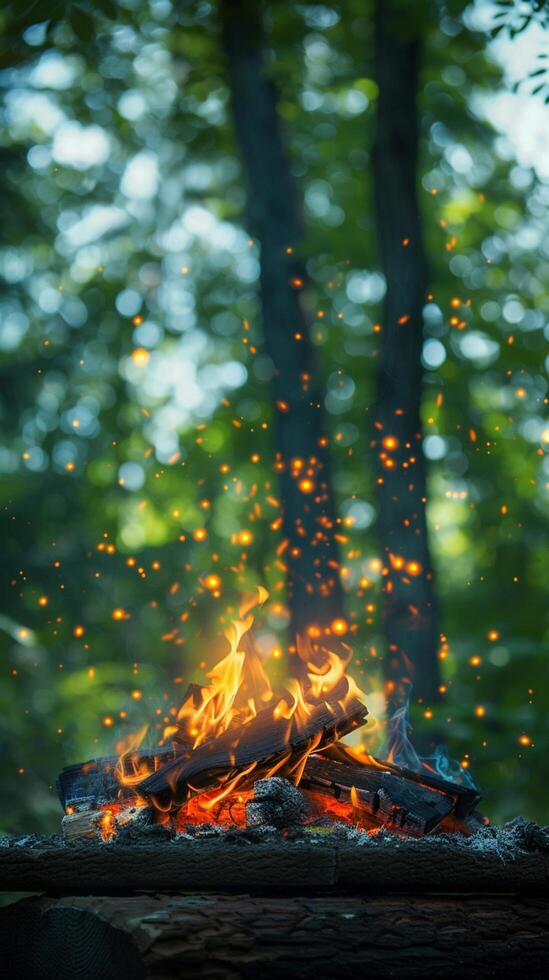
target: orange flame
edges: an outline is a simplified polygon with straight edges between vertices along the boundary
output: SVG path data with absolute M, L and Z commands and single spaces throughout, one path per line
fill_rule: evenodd
M 147 724 L 138 731 L 127 736 L 119 741 L 116 746 L 119 755 L 115 771 L 116 777 L 122 786 L 136 787 L 150 773 L 147 765 L 141 761 L 136 753 L 143 741 L 148 729 Z
M 257 586 L 257 592 L 242 604 L 239 611 L 239 619 L 233 621 L 224 634 L 230 646 L 228 655 L 216 664 L 208 674 L 209 684 L 200 689 L 200 704 L 196 707 L 194 691 L 188 696 L 177 714 L 177 728 L 184 740 L 192 744 L 192 749 L 196 748 L 208 739 L 216 737 L 234 725 L 246 724 L 256 716 L 258 702 L 268 703 L 273 697 L 272 689 L 250 634 L 253 619 L 250 610 L 266 601 L 268 594 L 264 588 Z M 174 733 L 171 727 L 164 732 L 165 739 Z
M 288 722 L 288 736 L 301 730 L 312 711 L 325 701 L 330 706 L 335 700 L 344 707 L 352 698 L 363 700 L 364 695 L 345 671 L 352 651 L 339 642 L 342 653 L 338 654 L 313 642 L 310 637 L 296 639 L 298 675 L 287 680 L 285 691 L 274 693 L 251 634 L 254 617 L 252 611 L 268 599 L 268 591 L 258 586 L 255 592 L 241 604 L 238 617 L 224 632 L 230 650 L 207 674 L 208 682 L 205 686 L 191 685 L 173 723 L 164 729 L 164 741 L 173 738 L 175 750 L 189 753 L 230 729 L 236 732 L 254 719 L 260 710 L 271 711 L 274 723 L 284 719 Z M 189 796 L 200 796 L 199 809 L 211 813 L 227 797 L 247 788 L 260 760 L 238 770 L 233 769 L 220 778 L 218 787 L 205 793 L 200 787 L 189 786 Z M 139 792 L 139 785 L 150 773 L 149 764 L 140 760 L 137 751 L 148 729 L 144 728 L 120 743 L 116 774 L 120 783 Z M 260 766 L 261 778 L 281 772 L 298 785 L 308 757 L 319 745 L 323 733 L 318 733 L 296 752 L 291 747 L 269 767 Z
M 116 832 L 114 821 L 114 815 L 111 809 L 105 809 L 100 819 L 100 831 L 102 840 L 106 842 L 110 840 L 115 836 Z

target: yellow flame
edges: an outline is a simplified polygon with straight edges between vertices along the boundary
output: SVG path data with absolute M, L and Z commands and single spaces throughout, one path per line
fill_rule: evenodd
M 119 741 L 116 746 L 118 754 L 118 760 L 115 769 L 116 776 L 121 785 L 130 786 L 137 786 L 149 773 L 148 765 L 140 760 L 137 755 L 132 755 L 139 749 L 148 730 L 148 725 L 144 725 L 139 731 L 130 734 Z
M 265 704 L 272 700 L 273 695 L 270 683 L 262 665 L 260 656 L 255 647 L 250 632 L 253 622 L 250 610 L 266 601 L 268 594 L 264 588 L 258 586 L 256 592 L 241 604 L 240 618 L 232 622 L 224 633 L 229 645 L 229 653 L 213 667 L 207 675 L 209 683 L 200 690 L 200 705 L 196 706 L 193 693 L 188 697 L 179 710 L 177 717 L 179 731 L 184 733 L 195 748 L 210 738 L 215 738 L 234 724 L 246 724 L 256 716 L 258 702 Z M 174 729 L 170 726 L 164 733 L 165 737 Z
M 204 792 L 204 786 L 188 786 L 189 797 L 202 795 L 200 807 L 210 811 L 227 796 L 251 784 L 254 778 L 265 778 L 279 771 L 297 785 L 301 778 L 308 756 L 318 748 L 323 736 L 322 732 L 308 738 L 296 749 L 300 732 L 305 729 L 312 712 L 324 703 L 331 710 L 337 701 L 343 709 L 353 699 L 363 700 L 364 694 L 346 672 L 352 651 L 337 639 L 338 652 L 324 648 L 309 636 L 296 638 L 297 658 L 297 675 L 288 679 L 284 690 L 274 693 L 251 632 L 254 620 L 253 610 L 268 599 L 268 591 L 258 586 L 254 593 L 244 599 L 239 609 L 239 616 L 225 630 L 228 652 L 207 674 L 208 683 L 202 687 L 192 685 L 174 720 L 170 719 L 164 730 L 164 740 L 174 737 L 174 743 L 190 751 L 234 728 L 237 738 L 239 729 L 252 721 L 261 710 L 267 711 L 266 717 L 272 719 L 288 748 L 269 763 L 259 760 L 238 770 L 236 760 L 238 756 L 236 739 L 234 757 L 230 762 L 231 770 L 217 777 L 217 786 Z M 147 765 L 134 756 L 145 735 L 146 727 L 119 745 L 117 776 L 123 785 L 136 787 L 149 774 Z M 171 805 L 164 802 L 158 809 L 168 810 Z

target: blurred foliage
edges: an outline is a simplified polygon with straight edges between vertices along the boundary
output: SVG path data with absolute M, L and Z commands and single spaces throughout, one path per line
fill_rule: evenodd
M 3 488 L 0 722 L 4 799 L 0 830 L 55 829 L 60 815 L 52 783 L 62 765 L 111 750 L 116 737 L 149 720 L 152 741 L 187 680 L 200 679 L 222 649 L 219 635 L 243 591 L 258 581 L 270 588 L 271 601 L 258 620 L 259 643 L 276 670 L 287 621 L 269 391 L 272 365 L 263 351 L 257 295 L 258 253 L 243 224 L 245 193 L 233 134 L 216 5 L 158 0 L 57 4 L 38 2 L 3 15 L 2 91 L 3 239 L 0 249 L 1 476 Z M 491 99 L 504 85 L 486 33 L 476 29 L 474 9 L 457 2 L 438 5 L 419 27 L 423 32 L 421 189 L 433 289 L 425 309 L 424 451 L 431 462 L 429 514 L 445 634 L 441 649 L 446 689 L 442 708 L 414 710 L 416 725 L 437 725 L 454 757 L 468 760 L 490 816 L 499 819 L 522 813 L 543 820 L 547 710 L 547 487 L 549 483 L 546 358 L 547 189 L 533 169 L 516 162 L 510 142 L 490 125 Z M 308 234 L 302 250 L 310 278 L 306 302 L 323 377 L 341 532 L 339 536 L 353 669 L 374 717 L 368 744 L 381 752 L 383 702 L 378 666 L 383 654 L 369 422 L 379 341 L 377 324 L 384 285 L 376 252 L 369 153 L 376 102 L 370 4 L 351 0 L 345 3 L 269 5 L 271 62 L 294 171 L 302 189 Z

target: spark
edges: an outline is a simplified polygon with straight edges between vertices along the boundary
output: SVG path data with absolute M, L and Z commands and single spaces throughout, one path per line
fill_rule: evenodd
M 237 537 L 238 543 L 244 546 L 250 545 L 253 541 L 253 534 L 249 529 L 244 529 L 239 532 Z
M 409 561 L 406 565 L 406 570 L 408 574 L 413 576 L 417 576 L 421 574 L 422 568 L 421 564 L 417 561 Z
M 150 358 L 149 352 L 145 348 L 139 347 L 134 349 L 131 355 L 132 360 L 135 365 L 139 367 L 143 367 L 146 366 Z
M 301 493 L 308 494 L 313 493 L 315 489 L 315 485 L 314 481 L 309 478 L 302 478 L 298 484 L 298 488 Z

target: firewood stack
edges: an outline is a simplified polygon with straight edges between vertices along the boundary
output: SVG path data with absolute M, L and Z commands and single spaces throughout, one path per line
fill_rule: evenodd
M 327 817 L 373 831 L 383 826 L 417 838 L 438 829 L 458 829 L 465 833 L 479 825 L 474 811 L 480 797 L 474 789 L 444 780 L 429 769 L 415 772 L 372 758 L 360 762 L 339 739 L 365 723 L 367 710 L 357 698 L 344 701 L 329 698 L 316 705 L 299 725 L 295 718 L 274 717 L 270 708 L 260 712 L 249 723 L 229 729 L 194 749 L 177 738 L 170 747 L 135 752 L 121 762 L 115 757 L 104 757 L 64 768 L 56 784 L 64 810 L 63 831 L 66 838 L 102 836 L 107 841 L 129 825 L 143 828 L 170 820 L 183 827 L 190 800 L 211 799 L 211 794 L 227 792 L 225 801 L 230 807 L 231 799 L 249 796 L 257 783 L 255 801 L 249 799 L 244 811 L 249 826 L 265 825 L 282 829 L 299 824 L 313 828 L 321 822 L 326 827 Z M 287 820 L 283 806 L 276 810 L 266 805 L 267 800 L 286 800 L 290 795 L 280 791 L 283 780 L 298 786 L 304 805 L 297 805 L 295 796 Z M 124 779 L 124 765 L 146 772 L 138 785 Z M 213 809 L 203 822 L 212 822 Z

